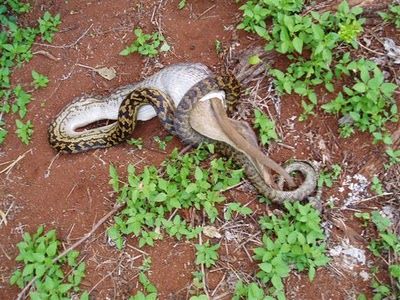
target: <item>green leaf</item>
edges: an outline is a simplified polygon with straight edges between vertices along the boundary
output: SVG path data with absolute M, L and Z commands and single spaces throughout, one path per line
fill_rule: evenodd
M 365 294 L 360 294 L 357 296 L 357 300 L 367 300 L 367 296 L 366 298 Z
M 352 88 L 358 92 L 363 93 L 366 91 L 366 86 L 363 82 L 359 82 L 355 84 L 355 86 L 354 84 Z
M 57 252 L 57 246 L 58 246 L 56 241 L 55 241 L 51 243 L 49 243 L 51 244 L 47 247 L 46 252 L 50 257 L 56 256 L 55 255 Z
M 308 276 L 310 281 L 314 281 L 313 280 L 315 277 L 316 271 L 314 267 L 312 265 L 309 269 Z
M 186 187 L 185 191 L 188 193 L 192 193 L 198 190 L 197 185 L 195 183 L 191 183 Z
M 255 28 L 254 29 L 257 34 L 261 37 L 263 38 L 267 38 L 268 36 L 267 30 L 264 27 L 257 25 L 253 27 Z
M 24 277 L 31 275 L 33 275 L 34 268 L 34 264 L 29 264 L 25 266 L 23 270 L 22 275 Z
M 266 262 L 259 264 L 260 269 L 266 272 L 266 273 L 270 273 L 272 270 L 272 265 L 270 263 Z
M 203 171 L 198 167 L 196 167 L 195 172 L 195 178 L 198 182 L 199 181 L 203 180 Z
M 313 92 L 309 92 L 308 97 L 312 104 L 316 105 L 317 103 L 317 97 L 315 93 Z
M 383 83 L 380 88 L 380 89 L 385 96 L 390 97 L 391 97 L 394 92 L 397 88 L 397 85 L 392 83 Z
M 80 295 L 80 300 L 89 300 L 89 294 L 86 290 L 84 293 L 82 293 L 81 297 Z
M 251 65 L 256 65 L 262 62 L 258 55 L 253 55 L 249 57 L 248 62 Z
M 301 38 L 295 37 L 292 42 L 293 44 L 294 49 L 300 54 L 302 53 L 303 45 L 303 40 Z
M 160 46 L 160 51 L 162 52 L 166 52 L 170 51 L 170 47 L 171 48 L 169 44 L 166 42 L 165 41 L 161 47 Z
M 284 287 L 282 281 L 280 277 L 276 275 L 273 275 L 271 279 L 271 282 L 274 287 L 278 290 L 283 290 Z

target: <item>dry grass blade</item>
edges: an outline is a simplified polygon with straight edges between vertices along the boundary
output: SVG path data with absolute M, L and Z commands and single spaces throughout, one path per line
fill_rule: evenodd
M 29 149 L 21 155 L 20 155 L 6 167 L 2 170 L 0 171 L 0 175 L 1 174 L 5 173 L 6 175 L 10 175 L 9 174 L 16 164 L 25 157 L 28 152 L 31 152 L 32 154 L 32 149 Z

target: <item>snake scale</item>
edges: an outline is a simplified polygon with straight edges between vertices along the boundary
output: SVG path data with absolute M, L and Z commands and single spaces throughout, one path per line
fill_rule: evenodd
M 208 94 L 223 91 L 225 95 L 224 103 L 228 112 L 232 112 L 240 95 L 240 85 L 233 76 L 221 76 L 215 77 L 205 65 L 197 63 L 174 64 L 163 69 L 157 73 L 138 83 L 124 86 L 116 90 L 109 97 L 79 97 L 61 111 L 49 127 L 49 144 L 59 152 L 76 153 L 98 148 L 110 147 L 127 139 L 133 130 L 137 120 L 147 120 L 157 115 L 166 129 L 177 136 L 186 144 L 198 144 L 205 141 L 210 141 L 216 143 L 216 147 L 225 155 L 233 157 L 234 161 L 244 168 L 245 174 L 258 190 L 262 194 L 274 201 L 280 203 L 287 200 L 302 200 L 314 191 L 316 184 L 316 172 L 310 164 L 303 162 L 295 162 L 285 167 L 285 172 L 300 171 L 304 176 L 305 180 L 299 187 L 291 191 L 285 191 L 273 188 L 266 184 L 263 177 L 249 158 L 243 153 L 225 143 L 207 138 L 191 128 L 189 120 L 190 112 L 199 100 Z M 79 132 L 77 128 L 83 127 L 101 119 L 118 120 L 108 125 Z M 269 166 L 275 171 L 281 174 L 282 167 Z M 283 187 L 283 179 L 281 178 L 279 187 Z

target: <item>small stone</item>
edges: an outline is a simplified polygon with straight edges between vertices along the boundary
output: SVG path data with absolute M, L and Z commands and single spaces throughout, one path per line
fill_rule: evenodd
M 207 237 L 214 238 L 221 238 L 221 234 L 218 231 L 216 227 L 212 226 L 204 226 L 203 229 L 203 234 L 207 236 Z
M 368 281 L 370 277 L 368 272 L 364 271 L 363 269 L 359 274 L 363 281 Z

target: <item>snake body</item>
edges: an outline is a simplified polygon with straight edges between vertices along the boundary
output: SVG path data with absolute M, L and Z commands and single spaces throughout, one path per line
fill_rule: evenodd
M 153 75 L 138 83 L 126 85 L 118 89 L 114 90 L 110 96 L 82 96 L 77 98 L 61 110 L 49 127 L 48 136 L 50 145 L 59 152 L 76 153 L 91 149 L 109 147 L 119 142 L 114 140 L 119 127 L 118 122 L 114 122 L 109 125 L 83 131 L 77 131 L 77 129 L 100 120 L 117 120 L 119 117 L 120 108 L 123 101 L 133 92 L 135 93 L 130 96 L 131 106 L 137 108 L 137 115 L 135 120 L 149 120 L 157 115 L 162 120 L 162 124 L 169 130 L 171 130 L 171 121 L 167 121 L 169 112 L 163 109 L 165 107 L 177 106 L 188 90 L 194 85 L 200 81 L 212 75 L 211 71 L 205 65 L 198 63 L 184 63 L 173 65 L 165 68 Z M 141 99 L 138 90 L 148 94 L 155 94 L 158 99 L 165 99 L 160 102 L 155 101 L 151 102 L 152 98 L 144 96 L 147 99 Z M 139 96 L 136 102 L 134 96 Z M 167 102 L 167 106 L 162 105 Z M 164 94 L 164 98 L 160 96 Z
M 225 91 L 225 104 L 228 112 L 233 110 L 240 93 L 240 85 L 233 76 L 214 77 L 211 72 L 204 64 L 177 64 L 163 69 L 157 73 L 138 83 L 124 86 L 113 92 L 111 96 L 96 98 L 84 96 L 78 98 L 60 112 L 49 128 L 49 144 L 58 151 L 74 153 L 85 151 L 90 149 L 108 147 L 124 141 L 133 130 L 136 120 L 147 120 L 157 115 L 165 128 L 182 139 L 183 143 L 196 144 L 211 140 L 191 128 L 189 121 L 190 112 L 197 101 L 212 92 Z M 225 143 L 212 141 L 217 143 L 217 148 L 227 155 L 232 156 L 235 161 L 244 168 L 246 175 L 260 192 L 274 201 L 281 202 L 287 199 L 300 200 L 311 194 L 315 188 L 316 178 L 316 171 L 309 165 L 300 162 L 285 167 L 288 173 L 295 170 L 304 173 L 305 180 L 301 186 L 292 191 L 282 191 L 266 185 L 261 174 L 246 154 Z M 75 129 L 102 119 L 118 120 L 108 125 L 80 132 Z

